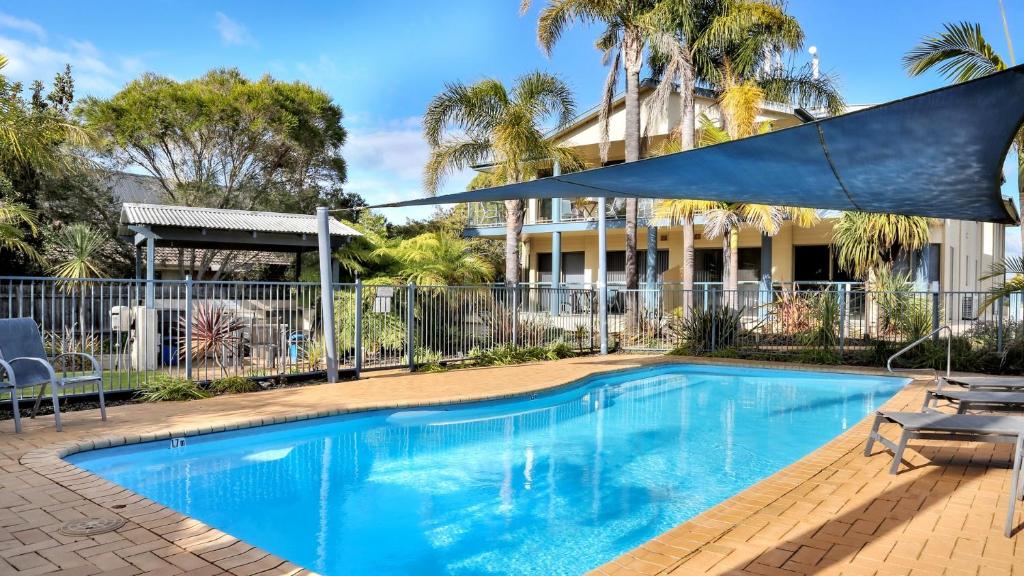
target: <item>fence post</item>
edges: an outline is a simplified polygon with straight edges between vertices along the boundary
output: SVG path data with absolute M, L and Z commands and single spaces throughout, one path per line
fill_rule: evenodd
M 415 359 L 415 314 L 414 312 L 416 287 L 414 283 L 410 281 L 407 286 L 406 334 L 407 342 L 408 368 L 410 372 L 414 372 L 416 368 Z
M 997 301 L 997 308 L 996 312 L 997 316 L 997 353 L 1002 354 L 1004 345 L 1004 329 L 1003 308 L 1004 298 L 1000 297 Z
M 590 286 L 590 300 L 589 298 L 590 320 L 588 330 L 590 337 L 590 350 L 593 354 L 595 340 L 594 336 L 595 316 L 595 310 L 597 302 L 597 298 L 596 289 L 592 286 Z
M 186 379 L 191 381 L 193 377 L 193 356 L 192 352 L 193 324 L 193 296 L 194 284 L 191 275 L 187 274 L 185 280 L 185 351 L 184 358 Z
M 518 334 L 519 312 L 519 284 L 514 284 L 511 286 L 512 294 L 512 343 L 513 347 L 518 346 Z
M 717 324 L 718 319 L 717 316 L 718 307 L 717 301 L 711 310 L 712 323 L 711 321 L 711 337 L 710 341 L 711 351 L 714 352 L 716 348 Z M 717 300 L 717 296 L 713 290 L 712 297 Z
M 355 317 L 354 328 L 354 369 L 356 379 L 360 377 L 363 361 L 363 348 L 362 343 L 363 321 L 363 298 L 362 300 L 363 287 L 361 279 L 357 277 L 355 281 L 355 309 L 354 313 Z
M 939 337 L 937 329 L 940 325 L 940 296 L 939 292 L 932 292 L 932 329 L 935 331 L 933 335 L 933 341 L 938 343 Z
M 839 352 L 841 358 L 844 353 L 846 332 L 847 328 L 846 315 L 847 299 L 849 284 L 844 284 L 839 287 L 838 294 L 839 301 L 838 305 L 839 311 Z

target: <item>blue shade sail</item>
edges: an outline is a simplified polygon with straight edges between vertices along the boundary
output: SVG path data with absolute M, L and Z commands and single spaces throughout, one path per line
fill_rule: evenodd
M 846 114 L 723 144 L 633 162 L 503 186 L 374 206 L 390 207 L 535 198 L 622 197 L 673 199 L 698 199 L 911 215 L 1016 224 L 1017 210 L 1001 196 L 1002 166 L 1014 136 L 1024 120 L 1024 64 L 986 77 Z

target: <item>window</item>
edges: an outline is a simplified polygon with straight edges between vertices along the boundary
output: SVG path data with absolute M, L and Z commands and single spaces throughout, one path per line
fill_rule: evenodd
M 723 255 L 721 249 L 700 248 L 695 250 L 694 265 L 694 282 L 723 282 Z M 738 281 L 759 281 L 761 272 L 761 247 L 756 247 L 738 249 Z
M 611 284 L 625 284 L 626 280 L 625 271 L 625 251 L 611 251 L 607 253 L 607 262 L 608 282 Z M 664 275 L 669 266 L 669 254 L 668 250 L 658 250 L 657 259 L 657 281 L 663 281 Z M 645 281 L 646 275 L 646 250 L 637 250 L 637 261 L 638 275 L 641 283 Z

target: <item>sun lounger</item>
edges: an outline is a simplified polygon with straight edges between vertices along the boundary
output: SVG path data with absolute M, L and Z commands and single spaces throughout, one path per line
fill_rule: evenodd
M 927 390 L 922 411 L 934 410 L 935 403 L 938 399 L 957 404 L 957 414 L 963 414 L 970 409 L 993 410 L 1024 410 L 1024 392 L 999 391 L 952 390 L 948 389 Z
M 1024 377 L 1010 376 L 952 376 L 945 378 L 939 377 L 939 388 L 941 389 L 944 384 L 953 384 L 967 388 L 970 390 L 990 390 L 1017 391 L 1024 392 Z
M 102 370 L 99 363 L 93 356 L 83 353 L 67 353 L 56 356 L 52 363 L 47 359 L 38 327 L 33 319 L 29 318 L 0 319 L 0 390 L 10 391 L 16 432 L 22 432 L 18 404 L 18 393 L 20 389 L 38 386 L 39 390 L 31 416 L 36 417 L 46 386 L 50 386 L 57 432 L 62 430 L 59 403 L 59 393 L 66 387 L 92 383 L 97 385 L 102 420 L 106 420 L 105 405 L 102 382 Z M 53 365 L 75 357 L 82 358 L 92 368 L 73 375 L 58 374 Z
M 1008 538 L 1012 533 L 1014 512 L 1017 500 L 1024 491 L 1021 485 L 1021 467 L 1024 454 L 1024 417 L 1001 415 L 983 415 L 947 414 L 935 412 L 888 412 L 878 411 L 865 448 L 865 455 L 870 456 L 875 440 L 893 452 L 893 459 L 890 469 L 891 474 L 897 474 L 908 441 L 913 439 L 997 443 L 1013 443 L 1011 495 L 1004 533 Z M 895 423 L 902 428 L 901 438 L 895 443 L 881 436 L 878 429 L 883 422 Z

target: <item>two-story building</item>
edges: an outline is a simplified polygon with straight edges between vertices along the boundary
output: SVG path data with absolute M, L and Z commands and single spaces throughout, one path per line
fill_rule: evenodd
M 596 198 L 529 200 L 521 248 L 523 278 L 535 285 L 590 286 L 597 282 L 598 248 L 596 225 Z M 831 244 L 833 223 L 840 214 L 823 212 L 821 222 L 810 228 L 800 228 L 787 221 L 774 237 L 764 237 L 755 229 L 743 228 L 739 234 L 739 282 L 750 289 L 769 279 L 775 286 L 857 281 L 838 266 Z M 896 265 L 910 272 L 921 290 L 982 291 L 990 284 L 978 279 L 995 263 L 1004 259 L 1004 225 L 945 219 L 933 221 L 930 246 L 910 256 Z M 637 245 L 641 284 L 648 280 L 646 251 L 656 246 L 656 269 L 652 279 L 659 284 L 680 283 L 683 254 L 682 227 L 655 217 L 654 200 L 640 201 Z M 601 166 L 599 112 L 596 107 L 578 117 L 572 124 L 552 135 L 560 144 L 574 147 L 589 167 Z M 608 281 L 610 286 L 625 284 L 624 200 L 607 201 Z M 722 281 L 722 240 L 705 238 L 700 218 L 696 220 L 695 279 L 699 286 L 713 285 Z M 650 114 L 646 102 L 653 92 L 653 84 L 645 82 L 641 96 L 641 120 L 648 136 L 643 150 L 655 150 L 670 134 L 678 116 L 679 97 L 674 93 L 665 113 Z M 470 205 L 466 236 L 498 239 L 504 237 L 504 205 L 496 203 Z M 610 148 L 606 165 L 624 161 L 624 107 L 621 95 L 616 101 L 609 119 Z M 800 124 L 808 113 L 785 104 L 765 103 L 759 120 L 770 121 L 774 130 Z M 716 121 L 719 117 L 714 92 L 702 89 L 695 98 L 697 119 L 703 114 Z

